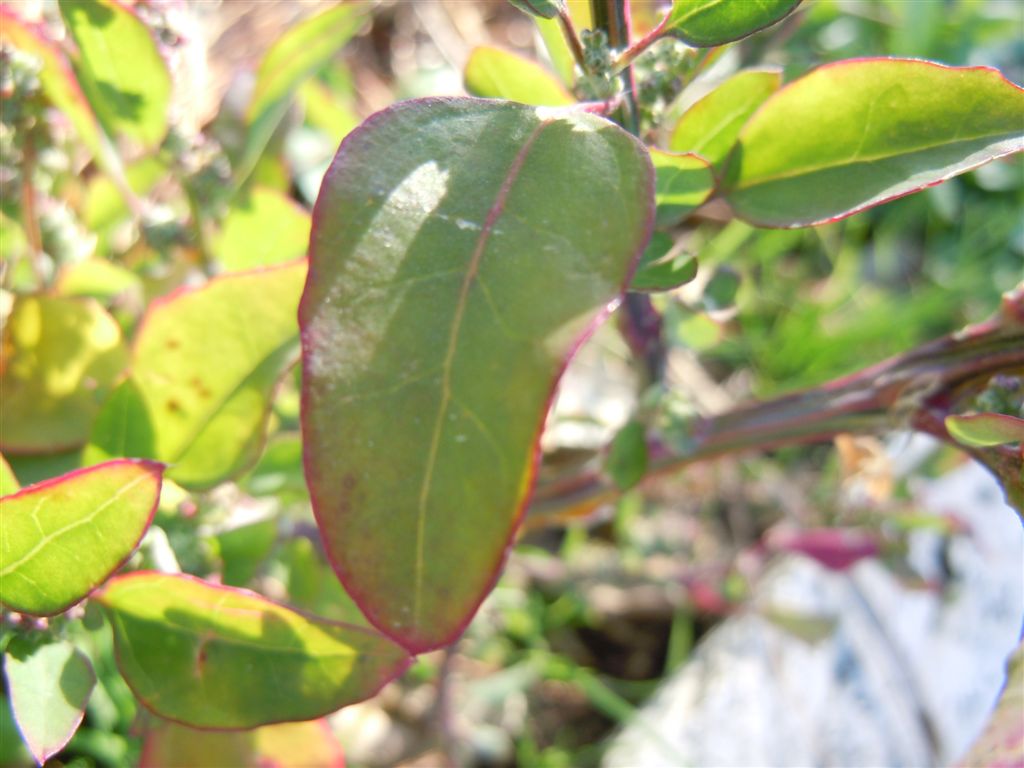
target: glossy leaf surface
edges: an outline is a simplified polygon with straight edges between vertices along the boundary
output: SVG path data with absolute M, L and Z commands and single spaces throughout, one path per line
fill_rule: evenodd
M 949 178 L 1024 147 L 1024 90 L 1004 79 L 997 71 L 983 67 L 954 68 L 917 60 L 863 59 L 822 66 L 772 95 L 743 128 L 726 170 L 725 195 L 737 214 L 752 223 L 768 226 L 802 226 L 837 219 Z
M 197 289 L 183 289 L 152 304 L 135 337 L 131 377 L 118 388 L 99 414 L 86 458 L 92 461 L 114 456 L 141 456 L 169 463 L 168 477 L 190 488 L 209 487 L 244 470 L 255 459 L 263 440 L 271 396 L 280 377 L 298 357 L 296 311 L 306 268 L 304 260 L 278 267 L 222 276 Z
M 59 0 L 61 14 L 78 50 L 76 65 L 79 79 L 96 113 L 109 133 L 130 136 L 149 148 L 156 147 L 166 134 L 171 91 L 171 82 L 167 67 L 147 26 L 133 11 L 114 0 Z
M 257 187 L 248 193 L 233 200 L 225 218 L 222 229 L 213 244 L 213 251 L 217 259 L 226 270 L 235 271 L 292 261 L 305 255 L 309 240 L 310 214 L 284 194 L 267 188 Z
M 328 553 L 347 588 L 373 623 L 414 651 L 445 645 L 460 633 L 496 578 L 533 478 L 537 441 L 554 383 L 580 339 L 620 294 L 650 233 L 654 177 L 644 148 L 621 129 L 595 116 L 475 99 L 428 99 L 402 103 L 373 117 L 346 139 L 328 172 L 314 214 L 310 274 L 300 310 L 304 356 L 303 427 L 307 480 Z
M 264 726 L 249 731 L 217 731 L 199 730 L 164 721 L 148 730 L 145 737 L 139 764 L 140 768 L 166 768 L 170 766 L 187 766 L 191 768 L 223 768 L 227 766 L 258 766 L 269 768 L 344 768 L 345 762 L 341 748 L 326 719 L 299 722 L 290 722 Z
M 80 470 L 28 487 L 2 499 L 0 513 L 3 535 L 0 545 L 0 603 L 13 610 L 34 615 L 51 615 L 61 612 L 84 598 L 122 564 L 135 548 L 151 521 L 159 498 L 163 467 L 151 462 L 121 460 Z
M 156 714 L 186 725 L 211 728 L 249 728 L 282 721 L 312 719 L 368 697 L 407 666 L 409 660 L 402 648 L 373 631 L 303 615 L 248 591 L 212 585 L 188 576 L 140 572 L 113 579 L 97 596 L 108 612 L 114 631 L 116 655 L 121 672 L 139 699 Z
M 693 154 L 676 154 L 651 148 L 650 153 L 656 176 L 655 198 L 656 204 L 656 224 L 660 227 L 671 227 L 706 201 L 713 191 L 715 182 L 713 173 L 707 161 L 701 157 Z
M 1024 419 L 1003 414 L 989 413 L 979 413 L 946 417 L 945 424 L 950 434 L 961 444 L 973 447 L 985 447 L 1024 442 Z
M 38 296 L 26 296 L 18 299 L 3 331 L 3 366 L 0 375 L 0 423 L 0 447 L 7 452 L 49 452 L 78 446 L 86 441 L 98 410 L 127 364 L 128 357 L 118 324 L 100 304 L 94 300 Z
M 465 68 L 465 86 L 467 91 L 476 96 L 507 99 L 525 104 L 541 106 L 559 106 L 573 104 L 576 100 L 553 75 L 535 62 L 508 51 L 492 47 L 477 47 L 472 51 Z
M 63 748 L 74 734 L 83 719 L 85 709 L 96 681 L 95 673 L 88 659 L 70 643 L 62 641 L 37 644 L 18 636 L 8 645 L 4 657 L 4 669 L 14 717 L 24 741 L 40 766 Z
M 248 132 L 239 171 L 244 179 L 251 171 L 287 110 L 292 95 L 301 84 L 329 62 L 359 30 L 365 22 L 372 7 L 371 3 L 363 1 L 340 3 L 292 27 L 279 37 L 261 62 L 246 119 Z
M 665 33 L 674 36 L 695 47 L 712 47 L 746 37 L 779 21 L 793 11 L 799 4 L 801 0 L 674 0 L 663 27 Z
M 674 127 L 668 147 L 675 152 L 695 153 L 706 159 L 719 172 L 724 160 L 733 147 L 741 129 L 748 119 L 765 100 L 778 89 L 782 82 L 781 73 L 777 71 L 747 70 L 734 75 L 691 106 L 683 115 Z

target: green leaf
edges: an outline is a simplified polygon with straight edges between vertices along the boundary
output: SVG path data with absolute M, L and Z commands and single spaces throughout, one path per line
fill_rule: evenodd
M 307 81 L 297 90 L 307 123 L 323 132 L 333 141 L 338 143 L 361 122 L 351 103 L 351 99 L 339 95 L 318 81 L 314 79 Z
M 126 365 L 128 357 L 117 322 L 95 300 L 24 295 L 17 300 L 3 332 L 4 363 L 0 377 L 0 424 L 0 447 L 7 452 L 50 452 L 79 446 L 87 440 L 96 414 Z
M 693 280 L 696 276 L 698 268 L 697 259 L 687 253 L 674 251 L 674 239 L 662 232 L 655 232 L 643 255 L 640 263 L 630 285 L 630 290 L 638 292 L 658 292 L 672 290 Z
M 87 657 L 68 642 L 61 641 L 38 644 L 17 636 L 8 646 L 4 658 L 4 666 L 14 717 L 23 739 L 36 761 L 41 765 L 63 748 L 78 729 L 96 680 L 92 666 Z
M 733 76 L 691 106 L 683 115 L 674 127 L 669 143 L 669 148 L 674 151 L 696 153 L 710 162 L 717 173 L 721 171 L 724 161 L 734 145 L 742 127 L 759 106 L 781 85 L 781 71 L 744 70 Z
M 212 251 L 225 270 L 234 271 L 292 261 L 305 255 L 309 240 L 310 216 L 307 211 L 285 195 L 270 189 L 258 187 L 232 201 L 220 233 L 214 240 Z
M 382 685 L 403 671 L 410 660 L 402 649 L 374 631 L 304 615 L 245 590 L 211 585 L 192 577 L 140 572 L 113 579 L 96 597 L 108 611 L 114 631 L 118 667 L 139 699 L 156 714 L 183 724 L 203 728 L 242 729 L 288 720 L 309 720 L 372 696 Z
M 168 477 L 191 489 L 207 488 L 236 475 L 255 461 L 263 441 L 273 392 L 282 374 L 295 363 L 298 349 L 296 311 L 306 268 L 304 260 L 277 267 L 222 276 L 197 289 L 183 289 L 151 304 L 134 341 L 131 378 L 122 384 L 100 412 L 85 459 L 90 462 L 113 456 L 137 456 L 157 459 L 169 464 Z
M 673 0 L 671 9 L 661 27 L 664 33 L 678 38 L 689 45 L 700 48 L 713 47 L 746 37 L 779 21 L 792 12 L 799 4 L 801 0 Z
M 974 414 L 947 416 L 945 420 L 945 425 L 951 436 L 961 444 L 971 447 L 986 447 L 1024 442 L 1024 419 L 998 413 L 978 413 Z
M 167 67 L 147 26 L 133 11 L 115 0 L 59 0 L 59 7 L 68 30 L 78 49 L 76 68 L 81 85 L 100 120 L 111 135 L 124 135 L 135 139 L 148 148 L 155 148 L 166 134 L 172 83 Z
M 676 224 L 707 200 L 713 191 L 715 183 L 714 176 L 708 162 L 702 157 L 692 154 L 676 154 L 651 148 L 650 153 L 656 176 L 655 198 L 656 204 L 656 225 L 665 229 Z
M 553 68 L 564 85 L 571 86 L 575 80 L 575 60 L 571 49 L 565 38 L 561 23 L 558 19 L 545 19 L 541 17 L 534 17 L 534 22 L 543 41 Z
M 772 95 L 745 125 L 729 161 L 724 185 L 726 198 L 739 216 L 759 226 L 802 226 L 834 220 L 937 183 L 1024 147 L 1024 90 L 1003 78 L 998 71 L 984 67 L 954 68 L 918 60 L 860 59 L 823 66 Z
M 554 383 L 579 341 L 619 296 L 648 238 L 652 221 L 653 174 L 644 146 L 616 126 L 593 115 L 463 98 L 408 101 L 377 114 L 349 136 L 328 172 L 314 212 L 310 276 L 300 309 L 304 362 L 302 419 L 306 472 L 317 517 L 330 557 L 349 591 L 374 624 L 416 652 L 445 645 L 458 636 L 494 582 L 533 481 L 537 441 Z
M 648 453 L 644 425 L 635 421 L 630 421 L 617 432 L 610 445 L 605 461 L 605 470 L 619 489 L 625 491 L 637 485 L 643 478 L 647 470 Z
M 305 20 L 288 30 L 274 43 L 261 62 L 246 119 L 248 131 L 242 157 L 236 175 L 236 182 L 240 183 L 248 177 L 288 108 L 292 95 L 301 84 L 328 63 L 361 28 L 368 18 L 372 5 L 364 2 L 344 2 Z
M 729 267 L 721 266 L 716 268 L 712 276 L 706 285 L 701 299 L 704 309 L 710 312 L 726 309 L 735 305 L 736 297 L 740 287 L 741 279 L 739 273 Z
M 110 303 L 117 298 L 133 294 L 140 303 L 143 292 L 142 278 L 127 269 L 104 259 L 92 258 L 79 262 L 69 264 L 60 271 L 55 287 L 57 294 L 67 297 L 90 297 Z
M 500 98 L 540 106 L 563 106 L 575 103 L 575 99 L 553 75 L 535 62 L 505 50 L 483 45 L 473 50 L 466 64 L 464 73 L 466 90 L 473 95 L 490 98 Z
M 60 613 L 81 600 L 119 568 L 134 550 L 150 523 L 158 502 L 163 466 L 152 462 L 120 460 L 80 470 L 25 488 L 3 499 L 0 507 L 3 535 L 0 545 L 0 603 L 12 610 L 39 616 Z
M 0 455 L 0 497 L 8 496 L 19 490 L 20 486 L 17 479 L 9 465 L 2 455 Z
M 522 11 L 530 15 L 546 19 L 550 19 L 557 16 L 565 10 L 565 4 L 563 0 L 509 0 L 510 4 Z

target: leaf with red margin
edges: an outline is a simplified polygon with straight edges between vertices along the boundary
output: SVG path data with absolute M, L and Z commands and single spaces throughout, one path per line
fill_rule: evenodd
M 132 352 L 131 377 L 121 384 L 99 412 L 85 457 L 88 462 L 115 456 L 143 456 L 167 462 L 169 478 L 188 488 L 207 488 L 238 474 L 254 462 L 263 442 L 273 392 L 282 375 L 298 358 L 297 306 L 306 272 L 305 259 L 285 265 L 219 276 L 200 288 L 183 288 L 151 304 L 137 331 Z
M 316 718 L 369 697 L 406 668 L 410 660 L 404 649 L 372 630 L 305 615 L 247 590 L 213 585 L 189 576 L 139 572 L 112 579 L 95 597 L 106 608 L 113 628 L 117 663 L 124 678 L 143 704 L 161 717 L 196 728 L 245 729 L 273 723 Z
M 877 58 L 844 61 L 822 66 L 771 95 L 743 127 L 724 174 L 723 194 L 739 217 L 759 226 L 799 227 L 835 220 L 946 180 L 992 160 L 1024 149 L 1024 89 L 1005 79 L 998 71 L 984 67 L 956 68 L 919 60 Z
M 300 308 L 303 348 L 303 433 L 307 481 L 327 551 L 346 588 L 374 624 L 416 653 L 448 644 L 460 634 L 496 580 L 534 481 L 539 435 L 556 381 L 580 342 L 619 300 L 650 235 L 653 217 L 653 171 L 645 147 L 618 127 L 593 115 L 470 98 L 408 100 L 375 115 L 345 139 L 327 174 L 314 212 L 310 274 Z
M 24 636 L 17 636 L 9 644 L 4 655 L 4 668 L 13 714 L 23 740 L 38 763 L 42 765 L 66 745 L 80 725 L 87 704 L 96 681 L 95 673 L 88 658 L 71 644 L 63 641 L 36 643 Z
M 149 461 L 119 460 L 79 470 L 25 488 L 0 500 L 0 603 L 12 610 L 38 616 L 47 616 L 60 613 L 84 598 L 123 564 L 134 550 L 152 520 L 160 494 L 163 466 Z

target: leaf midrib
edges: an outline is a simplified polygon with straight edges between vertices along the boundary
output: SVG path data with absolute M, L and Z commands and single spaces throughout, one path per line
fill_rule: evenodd
M 0 569 L 0 577 L 7 575 L 33 558 L 45 547 L 54 540 L 79 527 L 90 523 L 99 515 L 113 504 L 126 493 L 141 482 L 151 476 L 147 471 L 119 489 L 120 490 L 88 515 L 58 529 L 45 534 L 33 547 L 16 561 Z M 34 511 L 33 515 L 38 513 L 41 506 L 48 500 L 44 497 Z
M 790 172 L 761 177 L 757 177 L 755 181 L 745 184 L 739 184 L 726 192 L 728 193 L 745 191 L 774 182 L 794 179 L 820 172 L 828 171 L 886 161 L 899 157 L 905 157 L 937 149 L 984 140 L 1006 140 L 1020 137 L 1020 135 L 1011 131 L 1003 131 L 998 133 L 982 134 L 951 141 L 946 141 L 924 146 L 907 151 L 876 155 L 865 158 L 857 158 L 836 163 L 802 167 Z
M 502 214 L 511 189 L 519 174 L 532 147 L 541 133 L 554 120 L 548 119 L 541 122 L 527 138 L 515 156 L 490 208 L 479 235 L 460 289 L 442 368 L 441 397 L 432 432 L 427 461 L 418 499 L 415 539 L 416 555 L 414 570 L 414 584 L 412 626 L 419 627 L 422 598 L 423 576 L 425 565 L 425 530 L 427 503 L 433 483 L 433 479 L 445 416 L 452 399 L 451 377 L 455 354 L 463 318 L 471 287 L 478 274 L 483 255 L 495 225 Z

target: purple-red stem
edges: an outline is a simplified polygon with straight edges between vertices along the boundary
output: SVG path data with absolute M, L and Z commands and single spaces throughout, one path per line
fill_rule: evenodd
M 944 420 L 969 396 L 981 389 L 994 374 L 1024 372 L 1024 290 L 1006 298 L 1000 317 L 934 341 L 862 371 L 815 388 L 695 421 L 690 428 L 691 445 L 682 448 L 669 446 L 658 440 L 650 440 L 648 478 L 678 471 L 693 463 L 741 451 L 827 441 L 842 433 L 876 433 L 904 425 L 956 445 L 984 463 L 1003 480 L 1012 503 L 1020 493 L 1021 455 L 1010 449 L 968 449 L 954 442 L 944 427 Z M 527 521 L 527 527 L 541 527 L 546 524 L 584 515 L 621 495 L 615 486 L 598 471 L 590 470 L 554 479 L 537 488 Z

